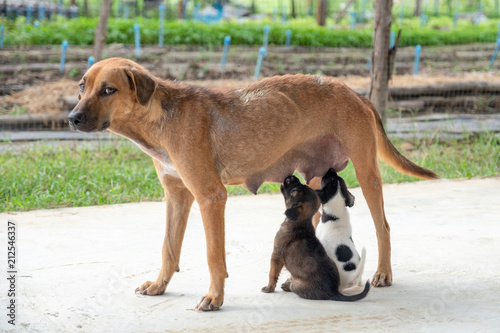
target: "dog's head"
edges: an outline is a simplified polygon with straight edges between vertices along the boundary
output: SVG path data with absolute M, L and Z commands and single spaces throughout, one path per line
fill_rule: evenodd
M 345 206 L 352 207 L 354 204 L 355 197 L 348 191 L 345 181 L 339 176 L 337 174 L 334 169 L 329 169 L 329 170 L 322 179 L 321 184 L 321 189 L 316 191 L 320 199 L 322 204 L 326 203 L 337 194 L 341 194 L 345 201 Z
M 281 191 L 284 197 L 286 208 L 285 214 L 289 220 L 309 220 L 318 211 L 320 204 L 319 199 L 315 191 L 308 186 L 301 183 L 297 177 L 289 175 L 281 186 Z
M 113 118 L 126 116 L 135 110 L 137 106 L 146 106 L 156 89 L 157 84 L 152 75 L 144 68 L 130 60 L 119 58 L 111 58 L 99 62 L 90 67 L 79 83 L 79 102 L 67 118 L 72 129 L 84 132 L 102 131 L 113 125 Z

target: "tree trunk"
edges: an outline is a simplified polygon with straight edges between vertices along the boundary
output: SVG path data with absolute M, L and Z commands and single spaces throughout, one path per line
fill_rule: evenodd
M 327 11 L 327 5 L 328 1 L 326 0 L 318 0 L 317 17 L 317 24 L 320 26 L 324 26 L 326 25 Z
M 372 65 L 370 71 L 370 90 L 369 97 L 372 102 L 384 121 L 386 117 L 386 109 L 389 90 L 388 84 L 390 75 L 389 46 L 390 42 L 390 32 L 392 20 L 391 13 L 393 2 L 392 0 L 379 0 L 374 3 L 375 10 L 373 40 L 373 56 Z
M 295 0 L 291 0 L 291 16 L 292 18 L 296 18 L 296 13 Z
M 414 16 L 419 17 L 421 13 L 421 6 L 422 0 L 416 0 L 416 3 L 414 12 Z
M 105 44 L 107 28 L 108 19 L 111 11 L 112 0 L 103 0 L 102 3 L 100 13 L 100 17 L 98 25 L 95 31 L 94 48 L 93 55 L 95 59 L 95 62 L 101 60 L 102 54 L 103 49 Z

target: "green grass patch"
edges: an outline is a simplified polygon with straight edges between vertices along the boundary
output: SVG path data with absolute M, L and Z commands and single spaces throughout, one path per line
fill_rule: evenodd
M 55 146 L 47 146 L 42 143 L 34 144 L 28 148 L 12 149 L 0 153 L 0 212 L 79 206 L 100 205 L 144 201 L 157 201 L 162 199 L 163 193 L 150 158 L 128 140 L 117 140 L 112 142 L 90 143 L 80 143 L 76 146 L 61 145 Z M 434 171 L 442 178 L 463 178 L 496 176 L 500 175 L 500 139 L 492 133 L 486 133 L 476 136 L 471 136 L 461 140 L 393 140 L 394 144 L 409 158 L 419 164 Z M 398 173 L 381 162 L 381 170 L 384 183 L 412 182 L 419 179 Z M 350 187 L 358 186 L 353 167 L 350 163 L 347 168 L 340 173 Z M 279 184 L 264 184 L 258 192 L 279 192 Z M 228 186 L 229 195 L 250 194 L 240 186 Z
M 240 23 L 235 21 L 223 22 L 210 25 L 190 20 L 165 22 L 164 38 L 165 44 L 178 45 L 222 46 L 225 35 L 231 35 L 231 45 L 262 45 L 264 24 L 270 26 L 269 44 L 284 45 L 287 28 L 292 31 L 292 44 L 301 46 L 324 47 L 372 47 L 372 24 L 367 24 L 354 30 L 349 29 L 348 18 L 345 24 L 333 28 L 317 26 L 313 18 L 302 18 L 289 21 L 285 24 L 267 21 L 249 22 Z M 394 25 L 393 30 L 404 29 L 399 46 L 410 46 L 418 44 L 425 46 L 454 45 L 474 43 L 491 43 L 496 42 L 498 27 L 496 19 L 477 25 L 461 20 L 456 28 L 452 28 L 452 19 L 446 16 L 432 17 L 426 27 L 420 27 L 419 18 L 408 19 L 404 21 L 401 27 Z M 60 17 L 56 20 L 45 22 L 38 27 L 25 24 L 23 16 L 16 21 L 0 20 L 0 24 L 5 24 L 5 45 L 25 46 L 34 45 L 59 45 L 66 39 L 70 45 L 92 45 L 98 18 L 80 18 L 71 20 Z M 132 19 L 109 18 L 106 43 L 134 44 L 134 23 L 140 23 L 141 44 L 154 45 L 158 43 L 159 20 L 155 18 L 148 19 L 140 17 Z

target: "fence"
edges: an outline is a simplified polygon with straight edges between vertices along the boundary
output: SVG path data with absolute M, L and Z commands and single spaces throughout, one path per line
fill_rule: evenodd
M 489 113 L 498 111 L 500 104 L 500 84 L 496 74 L 499 63 L 494 58 L 500 46 L 487 36 L 459 46 L 456 40 L 436 46 L 415 46 L 421 37 L 412 35 L 412 27 L 420 25 L 453 31 L 462 22 L 473 21 L 472 15 L 449 15 L 446 22 L 442 17 L 432 17 L 429 7 L 421 10 L 429 16 L 412 17 L 415 8 L 408 2 L 395 3 L 394 13 L 394 29 L 402 28 L 404 45 L 399 47 L 396 59 L 389 106 L 392 113 L 443 112 Z M 219 46 L 210 45 L 192 46 L 172 46 L 142 45 L 139 54 L 132 38 L 124 45 L 107 45 L 104 56 L 120 56 L 135 59 L 159 77 L 182 80 L 234 80 L 221 84 L 243 85 L 254 78 L 290 73 L 308 73 L 342 77 L 350 85 L 361 93 L 367 93 L 371 49 L 367 47 L 350 48 L 348 42 L 328 47 L 316 47 L 309 45 L 287 45 L 297 36 L 287 34 L 288 42 L 270 44 L 265 56 L 261 54 L 260 65 L 257 71 L 260 45 L 231 45 L 232 41 L 224 48 L 222 38 Z M 62 46 L 0 47 L 0 95 L 33 87 L 27 94 L 25 105 L 34 104 L 35 111 L 9 105 L 8 98 L 0 99 L 0 131 L 54 129 L 67 129 L 65 117 L 74 104 L 77 91 L 77 81 L 89 66 L 88 60 L 93 50 L 88 46 L 76 46 L 70 44 L 65 52 Z M 361 17 L 369 18 L 369 2 L 355 4 L 353 13 L 361 13 L 364 5 L 365 13 L 344 18 L 344 31 L 355 31 L 371 41 L 371 31 L 363 28 L 372 24 L 369 20 L 364 23 Z M 64 78 L 68 80 L 44 90 L 40 83 L 57 82 Z M 473 29 L 483 30 L 487 22 L 474 22 Z M 334 33 L 339 27 L 325 27 L 323 33 Z M 496 2 L 483 4 L 483 9 L 490 8 L 495 11 Z M 52 104 L 35 104 L 34 100 L 49 100 Z M 53 110 L 61 110 L 50 116 L 45 113 Z M 274 8 L 261 6 L 258 10 L 268 10 Z M 447 2 L 436 7 L 446 9 Z M 155 7 L 152 11 L 158 17 L 158 11 Z M 56 89 L 67 89 L 56 93 Z M 52 94 L 47 93 L 47 89 L 52 90 Z

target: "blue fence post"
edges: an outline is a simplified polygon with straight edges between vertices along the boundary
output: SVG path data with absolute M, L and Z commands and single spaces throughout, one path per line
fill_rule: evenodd
M 129 17 L 129 8 L 127 7 L 125 7 L 123 11 L 124 13 L 124 19 L 128 19 Z
M 4 25 L 1 25 L 0 28 L 0 48 L 3 48 L 4 38 Z
M 275 22 L 277 19 L 278 13 L 278 9 L 275 7 L 273 7 L 272 20 L 272 22 Z
M 58 15 L 62 15 L 62 11 L 63 7 L 62 0 L 58 0 L 57 11 Z
M 281 23 L 284 24 L 286 23 L 287 19 L 287 15 L 286 11 L 287 9 L 286 5 L 283 5 L 282 8 L 282 14 Z
M 161 49 L 164 45 L 164 23 L 165 11 L 165 7 L 163 4 L 159 6 L 159 21 L 160 19 L 159 26 L 159 35 L 158 44 Z
M 226 62 L 227 58 L 228 50 L 230 44 L 231 38 L 230 36 L 226 36 L 224 39 L 224 43 L 223 54 L 221 62 L 221 70 L 224 71 L 225 69 Z
M 32 9 L 31 5 L 28 5 L 27 8 L 26 23 L 27 24 L 29 24 L 31 19 L 31 13 Z
M 498 38 L 496 44 L 496 46 L 493 53 L 489 63 L 489 68 L 492 68 L 493 66 L 493 64 L 498 54 L 498 52 L 500 48 L 500 38 Z
M 390 33 L 390 43 L 389 48 L 392 49 L 394 47 L 396 34 L 394 33 L 396 32 L 392 31 Z
M 439 15 L 439 0 L 434 0 L 434 15 L 437 16 Z
M 183 0 L 182 5 L 182 19 L 185 20 L 186 18 L 186 11 L 188 0 Z
M 44 18 L 44 6 L 40 5 L 38 9 L 38 19 L 40 23 L 42 23 Z
M 94 64 L 95 60 L 96 59 L 92 56 L 91 55 L 88 59 L 87 70 Z
M 414 75 L 417 75 L 419 72 L 419 66 L 421 50 L 421 46 L 419 45 L 418 44 L 415 48 L 415 58 L 414 71 Z
M 263 59 L 266 53 L 266 49 L 263 47 L 262 46 L 259 50 L 259 53 L 256 67 L 254 75 L 254 78 L 257 79 L 259 78 L 260 74 L 261 67 Z
M 357 17 L 357 13 L 355 11 L 351 11 L 350 14 L 350 29 L 355 29 L 356 25 Z
M 139 24 L 134 24 L 134 28 L 135 44 L 135 53 L 136 57 L 140 57 L 141 53 L 140 38 L 140 28 Z
M 291 37 L 292 33 L 290 29 L 287 29 L 286 32 L 286 37 L 285 44 L 287 48 L 290 48 L 291 44 Z
M 459 17 L 459 13 L 457 12 L 454 13 L 453 22 L 453 28 L 456 28 L 457 26 L 458 19 Z
M 362 0 L 361 8 L 359 17 L 359 21 L 360 23 L 364 23 L 366 8 L 366 6 L 367 0 Z
M 120 2 L 119 1 L 116 14 L 116 18 L 120 18 L 121 17 L 121 13 L 123 10 L 123 4 L 124 3 Z
M 366 71 L 369 71 L 371 67 L 373 53 L 370 53 L 370 55 L 365 68 Z
M 264 56 L 268 55 L 267 54 L 268 45 L 269 39 L 269 33 L 270 29 L 268 25 L 265 25 L 263 29 L 263 40 Z
M 66 56 L 67 51 L 68 47 L 68 43 L 67 41 L 63 41 L 62 44 L 62 50 L 60 64 L 60 72 L 63 73 L 64 71 Z

